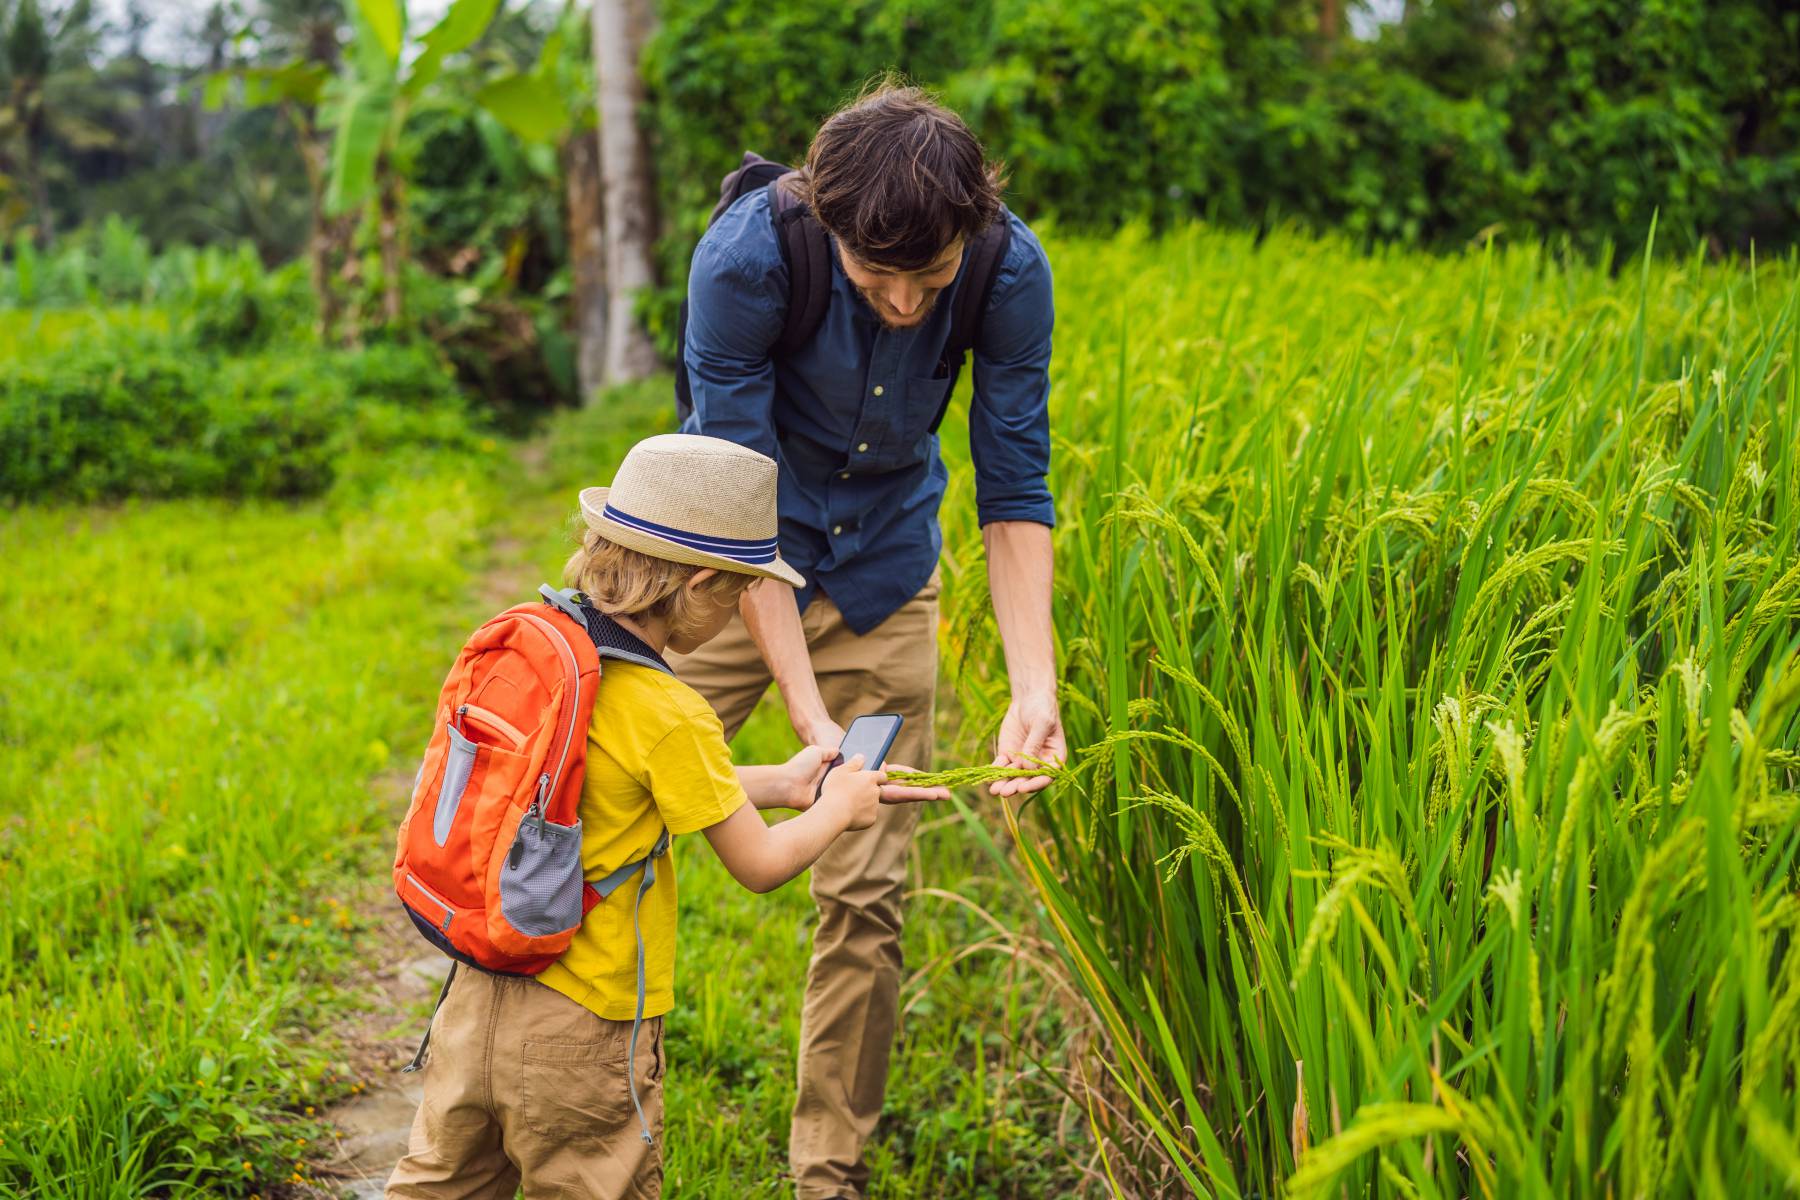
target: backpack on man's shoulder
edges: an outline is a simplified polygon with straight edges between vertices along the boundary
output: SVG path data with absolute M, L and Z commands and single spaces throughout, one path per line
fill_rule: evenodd
M 769 191 L 771 213 L 789 279 L 789 298 L 783 329 L 769 349 L 772 358 L 793 353 L 811 339 L 822 322 L 831 297 L 830 237 L 805 202 L 794 196 L 786 183 L 798 170 L 746 150 L 738 167 L 723 177 L 719 199 L 709 216 L 709 227 L 738 200 L 760 187 Z M 977 344 L 998 269 L 1009 248 L 1012 229 L 1004 206 L 998 219 L 965 249 L 964 279 L 952 311 L 950 334 L 935 373 L 950 380 L 942 403 L 929 428 L 935 433 L 943 418 L 968 352 Z M 688 320 L 688 302 L 682 299 L 677 326 L 676 407 L 678 418 L 685 421 L 694 406 L 685 361 L 685 336 Z

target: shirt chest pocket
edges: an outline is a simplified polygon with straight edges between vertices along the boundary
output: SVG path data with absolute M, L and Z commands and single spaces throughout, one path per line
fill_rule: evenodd
M 908 377 L 905 409 L 900 418 L 901 444 L 910 449 L 935 430 L 942 420 L 947 410 L 953 378 L 947 367 L 938 372 Z

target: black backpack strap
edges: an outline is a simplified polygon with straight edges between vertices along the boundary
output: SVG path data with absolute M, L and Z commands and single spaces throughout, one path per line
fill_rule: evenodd
M 831 284 L 829 239 L 819 222 L 807 219 L 810 209 L 779 181 L 797 173 L 791 168 L 746 150 L 739 166 L 722 179 L 719 199 L 709 217 L 709 227 L 740 198 L 758 187 L 767 188 L 780 251 L 789 276 L 789 302 L 782 332 L 770 349 L 771 354 L 789 354 L 809 341 L 823 319 L 829 301 Z M 685 365 L 685 333 L 688 321 L 688 300 L 683 297 L 677 319 L 676 406 L 678 419 L 684 422 L 693 409 L 691 386 Z
M 768 184 L 772 218 L 789 278 L 789 299 L 784 327 L 769 353 L 784 355 L 794 353 L 810 340 L 823 320 L 831 295 L 830 242 L 823 225 L 811 218 L 810 207 L 792 193 L 788 185 L 797 172 L 790 172 Z
M 677 332 L 677 352 L 675 357 L 674 370 L 676 401 L 676 414 L 678 423 L 685 422 L 693 410 L 692 392 L 685 361 L 685 333 L 688 322 L 688 300 L 685 293 L 678 309 Z
M 964 278 L 953 307 L 950 332 L 937 372 L 950 378 L 941 403 L 929 429 L 935 434 L 945 415 L 968 352 L 978 343 L 1000 265 L 1010 248 L 1011 234 L 1009 213 L 1003 208 L 999 218 L 982 233 L 968 250 Z
M 783 164 L 768 160 L 753 152 L 746 150 L 738 167 L 722 178 L 720 196 L 708 219 L 708 226 L 719 219 L 738 199 L 790 172 L 791 168 Z
M 599 656 L 633 662 L 673 674 L 672 668 L 657 651 L 588 602 L 586 597 L 574 588 L 556 589 L 547 584 L 541 584 L 538 592 L 543 599 L 583 625 Z

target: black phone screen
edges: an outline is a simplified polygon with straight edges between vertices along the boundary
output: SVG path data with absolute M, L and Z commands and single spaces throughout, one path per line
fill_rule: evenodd
M 824 780 L 834 768 L 858 754 L 864 755 L 864 769 L 879 769 L 904 722 L 899 714 L 874 714 L 859 717 L 853 720 L 840 744 L 837 757 L 821 778 L 817 795 L 821 794 Z

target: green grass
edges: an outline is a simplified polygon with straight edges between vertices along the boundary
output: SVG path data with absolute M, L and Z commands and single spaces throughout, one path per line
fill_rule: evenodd
M 43 1195 L 92 1197 L 218 1191 L 231 1181 L 274 1172 L 279 1152 L 269 1114 L 324 1087 L 325 1060 L 299 1027 L 330 1001 L 321 988 L 356 949 L 332 899 L 348 894 L 342 875 L 393 835 L 371 801 L 370 777 L 403 767 L 467 612 L 464 589 L 483 564 L 480 529 L 495 500 L 487 469 L 467 459 L 468 473 L 397 479 L 345 507 L 175 502 L 106 508 L 24 507 L 0 521 L 0 616 L 10 647 L 0 664 L 0 929 L 0 1185 Z
M 669 385 L 663 379 L 596 412 L 557 421 L 543 463 L 441 457 L 381 485 L 302 505 L 171 502 L 17 508 L 0 519 L 0 625 L 9 632 L 0 680 L 0 1194 L 87 1198 L 265 1193 L 310 1159 L 325 1133 L 306 1113 L 347 1091 L 332 1035 L 348 997 L 337 985 L 371 944 L 370 919 L 340 906 L 388 871 L 396 813 L 385 777 L 408 777 L 428 731 L 430 705 L 458 643 L 487 612 L 483 576 L 517 559 L 534 581 L 559 572 L 578 486 L 607 480 L 627 444 L 667 420 Z M 937 969 L 908 988 L 909 1012 L 875 1158 L 881 1197 L 1062 1195 L 1072 1192 L 1049 1088 L 1033 1082 L 1023 1052 L 1057 1037 L 1058 1023 L 1009 982 L 1018 965 L 996 946 L 954 964 L 943 960 L 989 932 L 975 913 L 952 900 L 919 897 L 905 938 L 909 965 Z M 670 1023 L 669 1170 L 672 1196 L 779 1196 L 811 906 L 802 881 L 761 899 L 734 885 L 698 839 L 684 847 L 681 1007 Z M 1004 896 L 957 824 L 940 822 L 919 838 L 921 880 L 1004 912 Z M 774 708 L 761 712 L 738 741 L 746 755 L 783 758 L 791 736 Z
M 1061 696 L 1077 772 L 1019 814 L 1025 867 L 1102 1034 L 1089 1065 L 1112 1188 L 1117 1195 L 1755 1196 L 1800 1188 L 1800 752 L 1800 423 L 1796 263 L 1571 265 L 1530 247 L 1439 260 L 1274 234 L 1265 241 L 1196 230 L 1054 248 L 1060 315 L 1053 395 Z M 1006 701 L 964 471 L 955 467 L 945 508 L 950 651 L 973 737 L 995 726 Z M 963 434 L 946 425 L 946 453 L 963 456 Z

